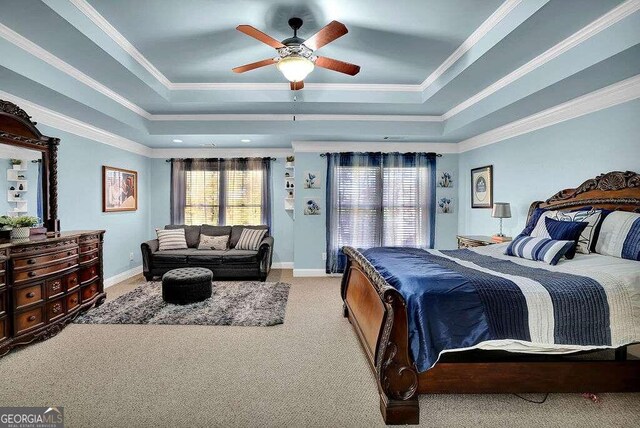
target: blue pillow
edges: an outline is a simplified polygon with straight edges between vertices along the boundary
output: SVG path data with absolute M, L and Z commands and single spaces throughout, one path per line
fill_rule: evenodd
M 571 260 L 575 255 L 576 249 L 577 243 L 583 231 L 590 224 L 587 222 L 560 221 L 546 217 L 545 220 L 545 227 L 551 239 L 556 240 L 563 240 L 574 241 L 576 244 L 573 249 L 567 252 L 566 257 Z
M 505 252 L 506 255 L 523 258 L 536 261 L 543 261 L 551 265 L 556 265 L 560 259 L 573 249 L 574 253 L 576 244 L 574 241 L 564 240 L 555 240 L 547 238 L 533 237 L 525 235 L 520 235 L 510 243 Z

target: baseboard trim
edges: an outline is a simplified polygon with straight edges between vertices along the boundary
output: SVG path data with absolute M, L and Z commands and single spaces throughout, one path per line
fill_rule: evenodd
M 275 262 L 277 263 L 272 263 L 271 269 L 293 269 L 294 267 L 294 263 L 292 262 Z
M 328 277 L 326 276 L 333 277 L 341 277 L 343 274 L 327 274 L 325 269 L 293 269 L 293 276 L 296 277 Z
M 110 277 L 104 280 L 104 289 L 109 287 L 125 280 L 132 277 L 142 273 L 143 271 L 143 267 L 144 266 L 140 265 L 133 268 Z

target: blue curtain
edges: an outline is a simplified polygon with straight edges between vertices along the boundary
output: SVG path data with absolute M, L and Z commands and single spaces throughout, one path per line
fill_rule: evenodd
M 434 244 L 435 218 L 435 205 L 436 155 L 432 153 L 327 153 L 327 205 L 326 228 L 327 256 L 326 269 L 328 273 L 344 272 L 346 258 L 340 249 L 345 245 L 366 248 L 385 246 L 400 246 L 424 248 L 432 248 Z

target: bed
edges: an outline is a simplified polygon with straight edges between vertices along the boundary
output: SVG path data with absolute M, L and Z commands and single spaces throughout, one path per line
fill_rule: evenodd
M 627 359 L 627 346 L 640 340 L 640 262 L 596 254 L 579 254 L 574 259 L 554 266 L 503 255 L 505 243 L 481 248 L 449 251 L 401 249 L 373 249 L 360 251 L 350 247 L 343 248 L 347 261 L 341 289 L 345 315 L 352 324 L 377 381 L 382 417 L 387 424 L 417 424 L 419 420 L 418 394 L 443 393 L 610 392 L 640 392 L 640 360 Z M 640 175 L 632 172 L 613 171 L 586 181 L 576 188 L 562 190 L 545 201 L 531 203 L 529 216 L 538 208 L 569 210 L 587 207 L 640 212 Z M 497 286 L 504 295 L 514 283 L 500 284 L 501 276 L 526 282 L 529 277 L 546 288 L 541 294 L 527 285 L 525 304 L 516 298 L 503 300 L 491 296 Z M 421 275 L 429 276 L 443 292 L 444 299 L 420 306 L 412 296 L 420 291 L 418 282 L 411 283 Z M 446 268 L 451 265 L 460 270 L 474 265 L 473 275 L 467 276 L 481 285 L 490 280 L 487 293 L 467 293 Z M 501 315 L 508 312 L 501 325 L 488 326 L 481 309 Z M 550 316 L 554 306 L 544 300 L 565 298 L 572 303 Z M 493 340 L 486 332 L 497 328 L 508 332 L 509 340 Z M 604 358 L 602 349 L 610 349 L 611 358 Z M 476 337 L 468 338 L 470 330 Z M 414 287 L 410 293 L 406 287 Z

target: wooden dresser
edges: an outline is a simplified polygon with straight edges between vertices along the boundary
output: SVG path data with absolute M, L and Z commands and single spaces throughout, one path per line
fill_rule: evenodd
M 103 284 L 103 270 L 102 247 L 104 230 L 63 232 L 54 237 L 35 236 L 23 241 L 0 241 L 0 357 L 15 347 L 53 336 L 81 312 L 93 306 L 102 304 L 106 297 Z

